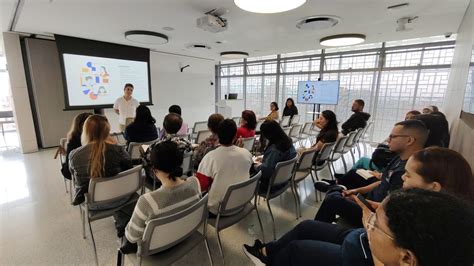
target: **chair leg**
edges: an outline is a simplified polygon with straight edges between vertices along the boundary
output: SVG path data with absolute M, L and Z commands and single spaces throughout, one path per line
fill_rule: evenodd
M 66 193 L 68 193 L 67 182 L 68 181 L 64 178 L 63 177 L 64 181 L 65 189 Z
M 332 167 L 333 171 L 332 180 L 335 180 L 335 176 L 337 172 L 336 171 L 334 164 L 334 162 L 331 162 L 330 164 Z
M 260 228 L 262 236 L 263 243 L 267 243 L 265 241 L 265 236 L 263 227 L 261 219 L 256 205 L 254 205 L 254 206 L 257 216 L 259 223 Z
M 213 265 L 213 262 L 212 257 L 210 251 L 208 241 L 206 236 L 204 239 L 205 244 L 206 248 L 206 249 L 210 263 L 211 266 Z
M 344 173 L 347 173 L 347 167 L 344 157 L 344 155 L 341 156 L 344 168 Z
M 84 228 L 86 228 L 85 221 L 85 214 L 82 209 L 83 208 L 79 207 L 81 217 L 82 227 L 82 231 L 83 239 L 86 239 L 86 232 L 85 234 L 86 229 Z
M 291 190 L 294 198 L 295 204 L 295 209 L 296 217 L 297 221 L 299 217 L 299 213 L 298 211 L 299 207 L 298 203 L 299 199 L 297 199 L 296 184 L 293 182 L 292 181 Z
M 88 220 L 89 227 L 91 238 L 93 245 L 95 260 L 97 266 L 99 266 L 98 256 L 96 246 L 95 240 L 94 238 L 92 229 L 90 221 Z
M 70 200 L 71 204 L 73 202 L 72 191 L 72 180 L 70 180 L 69 183 L 69 189 L 70 193 L 69 191 Z
M 224 265 L 225 265 L 225 261 L 222 247 L 220 238 L 219 231 L 216 229 L 218 244 L 219 249 L 221 256 L 223 264 Z
M 356 161 L 355 163 L 355 156 L 353 151 L 351 148 L 350 153 L 353 161 L 353 165 L 355 165 Z
M 121 251 L 119 247 L 117 250 L 117 261 L 116 265 L 119 266 L 124 266 L 124 255 Z
M 274 240 L 276 240 L 276 235 L 275 222 L 274 217 L 272 213 L 272 210 L 271 209 L 269 200 L 267 199 L 266 201 L 272 221 L 272 225 L 273 233 Z

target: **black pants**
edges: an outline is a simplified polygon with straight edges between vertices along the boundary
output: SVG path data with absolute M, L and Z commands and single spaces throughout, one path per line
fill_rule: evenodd
M 338 215 L 347 223 L 351 226 L 356 227 L 363 227 L 362 220 L 362 209 L 353 201 L 344 197 L 341 192 L 335 191 L 327 194 L 318 211 L 315 217 L 315 220 L 324 222 L 331 223 L 336 221 L 336 215 Z
M 336 179 L 338 184 L 343 185 L 349 189 L 354 189 L 366 186 L 378 181 L 377 178 L 373 177 L 366 179 L 362 177 L 356 173 L 356 170 L 351 170 L 344 175 Z
M 270 265 L 342 265 L 342 257 L 341 246 L 345 238 L 352 230 L 343 227 L 339 225 L 310 220 L 306 220 L 298 224 L 297 226 L 277 240 L 266 244 L 266 250 Z

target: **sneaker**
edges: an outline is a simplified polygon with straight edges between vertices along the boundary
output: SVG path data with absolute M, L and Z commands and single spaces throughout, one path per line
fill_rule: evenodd
M 257 266 L 262 266 L 266 265 L 265 260 L 266 262 L 266 257 L 262 254 L 261 249 L 261 247 L 257 247 L 257 245 L 264 245 L 258 240 L 256 240 L 254 246 L 251 246 L 244 244 L 242 249 L 246 256 Z
M 327 192 L 327 191 L 331 185 L 331 184 L 325 181 L 316 181 L 314 184 L 315 189 L 321 192 Z

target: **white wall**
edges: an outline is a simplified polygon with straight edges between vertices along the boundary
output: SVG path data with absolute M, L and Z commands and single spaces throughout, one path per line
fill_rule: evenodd
M 192 127 L 196 121 L 205 121 L 215 110 L 215 86 L 210 84 L 214 82 L 214 71 L 215 61 L 182 56 L 155 52 L 151 52 L 150 58 L 151 70 L 151 81 L 153 104 L 150 108 L 157 121 L 157 125 L 161 127 L 164 116 L 168 113 L 168 107 L 173 104 L 181 105 L 182 110 L 182 115 L 185 122 Z M 107 109 L 105 113 L 109 120 L 112 126 L 112 131 L 118 131 L 118 118 L 112 109 Z M 191 65 L 182 72 L 180 72 L 180 66 Z
M 20 43 L 20 39 L 17 34 L 4 32 L 3 35 L 4 44 L 11 91 L 14 117 L 20 142 L 20 148 L 23 153 L 28 153 L 38 151 L 38 147 L 29 97 L 28 92 Z
M 471 0 L 457 33 L 457 37 L 455 51 L 446 96 L 443 107 L 445 113 L 451 126 L 451 137 L 450 148 L 460 152 L 470 163 L 474 170 L 474 134 L 473 125 L 467 125 L 468 121 L 460 119 L 460 113 L 463 106 L 465 92 L 467 81 L 472 48 L 474 44 L 474 0 Z

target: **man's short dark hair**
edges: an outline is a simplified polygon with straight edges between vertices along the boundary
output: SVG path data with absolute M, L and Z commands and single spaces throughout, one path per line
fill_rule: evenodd
M 231 145 L 233 141 L 237 131 L 237 126 L 234 120 L 230 119 L 224 119 L 219 125 L 218 129 L 218 133 L 219 143 L 225 145 Z
M 176 134 L 180 129 L 182 125 L 183 121 L 180 115 L 179 115 L 175 113 L 171 113 L 167 115 L 166 115 L 163 122 L 163 126 L 167 134 Z
M 396 123 L 395 126 L 401 126 L 406 130 L 413 132 L 413 136 L 421 146 L 424 146 L 428 137 L 429 133 L 429 131 L 425 124 L 422 121 L 413 119 L 414 120 L 407 120 Z
M 133 89 L 134 88 L 133 84 L 129 83 L 126 83 L 124 86 L 124 91 L 127 87 L 131 87 Z
M 177 114 L 181 116 L 182 114 L 181 107 L 178 105 L 171 105 L 169 108 L 169 113 L 173 113 Z
M 365 102 L 361 99 L 356 99 L 355 102 L 358 103 L 363 109 L 365 106 Z

